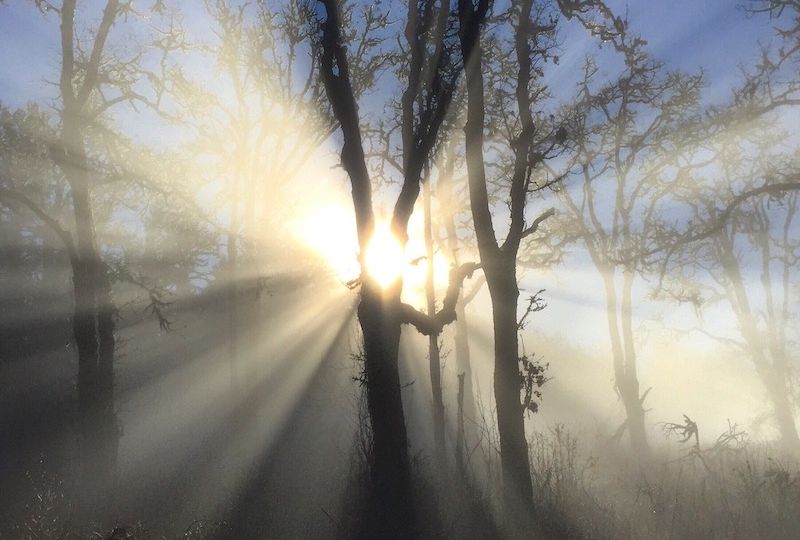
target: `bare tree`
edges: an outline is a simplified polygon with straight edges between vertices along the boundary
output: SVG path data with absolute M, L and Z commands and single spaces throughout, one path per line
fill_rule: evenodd
M 438 333 L 432 333 L 428 338 L 429 369 L 432 392 L 432 408 L 435 454 L 440 467 L 444 467 L 446 463 L 445 428 L 444 421 L 445 412 L 442 391 L 441 359 Z M 425 285 L 427 314 L 431 317 L 436 317 L 436 296 L 434 276 L 435 270 L 432 208 L 432 188 L 430 175 L 426 174 L 427 178 L 422 185 L 423 197 L 424 231 L 426 266 L 426 276 Z
M 341 162 L 350 179 L 360 249 L 361 279 L 358 315 L 364 339 L 364 364 L 367 401 L 372 431 L 372 482 L 375 493 L 375 519 L 382 534 L 401 536 L 413 530 L 407 437 L 398 369 L 398 356 L 401 325 L 408 322 L 427 335 L 438 334 L 455 316 L 455 303 L 461 282 L 476 269 L 476 265 L 465 264 L 451 272 L 451 282 L 441 310 L 433 316 L 424 314 L 401 302 L 402 277 L 383 289 L 371 274 L 364 259 L 375 225 L 371 180 L 366 161 L 357 102 L 343 28 L 341 4 L 335 0 L 321 0 L 327 16 L 321 25 L 320 73 L 335 117 L 341 127 L 343 138 Z M 408 222 L 419 194 L 424 170 L 430 158 L 452 99 L 460 71 L 456 66 L 450 19 L 451 9 L 448 1 L 438 2 L 430 1 L 409 2 L 404 34 L 409 56 L 407 83 L 401 98 L 402 186 L 392 214 L 391 231 L 401 244 L 406 244 Z
M 2 248 L 3 303 L 2 314 L 2 356 L 6 358 L 27 358 L 30 352 L 41 346 L 56 347 L 70 339 L 68 333 L 57 332 L 56 343 L 44 335 L 37 335 L 35 341 L 20 331 L 18 320 L 34 320 L 44 328 L 61 326 L 64 312 L 72 309 L 72 299 L 63 292 L 68 286 L 69 260 L 60 234 L 51 225 L 64 222 L 69 215 L 68 189 L 59 171 L 49 157 L 48 142 L 53 140 L 56 134 L 50 115 L 33 103 L 14 112 L 0 103 L 0 201 Z M 45 298 L 48 308 L 33 311 Z
M 669 72 L 644 51 L 644 41 L 627 33 L 627 22 L 612 18 L 613 24 L 610 30 L 587 19 L 581 19 L 594 33 L 603 32 L 624 57 L 625 65 L 622 75 L 610 82 L 597 82 L 597 65 L 591 60 L 586 61 L 583 79 L 579 85 L 579 99 L 572 115 L 574 123 L 570 130 L 575 146 L 574 184 L 560 193 L 568 209 L 575 236 L 582 241 L 603 283 L 613 363 L 614 387 L 624 407 L 626 419 L 614 436 L 619 437 L 627 428 L 633 448 L 645 456 L 649 450 L 646 433 L 644 401 L 650 389 L 641 392 L 638 372 L 633 309 L 635 275 L 646 270 L 639 257 L 651 247 L 660 226 L 660 211 L 676 178 L 683 178 L 698 165 L 683 157 L 680 150 L 698 137 L 693 127 L 697 122 L 699 93 L 702 83 L 701 76 Z
M 532 507 L 532 489 L 524 422 L 524 408 L 520 395 L 523 379 L 518 343 L 519 324 L 517 314 L 519 293 L 516 274 L 518 249 L 523 238 L 535 232 L 552 211 L 548 211 L 525 226 L 525 210 L 528 193 L 535 188 L 534 173 L 563 140 L 563 135 L 535 122 L 532 107 L 543 91 L 537 80 L 538 64 L 548 60 L 553 43 L 556 22 L 545 3 L 534 6 L 532 0 L 513 3 L 506 17 L 510 21 L 513 36 L 509 44 L 516 54 L 517 77 L 514 81 L 513 100 L 508 104 L 517 116 L 507 123 L 506 149 L 511 155 L 508 203 L 510 208 L 510 226 L 504 242 L 499 244 L 495 234 L 487 184 L 487 174 L 484 162 L 484 132 L 486 125 L 486 98 L 484 86 L 484 53 L 480 37 L 487 21 L 491 4 L 488 0 L 461 0 L 459 4 L 460 36 L 467 96 L 465 146 L 471 209 L 481 262 L 492 301 L 495 358 L 494 385 L 504 487 L 509 502 L 527 509 Z
M 800 240 L 797 236 L 798 190 L 769 192 L 749 197 L 734 207 L 719 207 L 719 200 L 735 200 L 737 191 L 751 193 L 766 175 L 780 184 L 780 179 L 794 174 L 798 166 L 796 157 L 782 157 L 781 135 L 762 128 L 752 130 L 743 136 L 722 138 L 716 149 L 716 161 L 719 171 L 714 182 L 687 182 L 679 193 L 680 200 L 691 210 L 691 223 L 716 223 L 712 233 L 680 246 L 681 250 L 672 253 L 667 289 L 673 299 L 694 305 L 699 313 L 721 303 L 728 306 L 735 318 L 739 336 L 712 328 L 697 327 L 697 331 L 728 346 L 750 358 L 770 400 L 775 421 L 786 448 L 795 452 L 800 450 L 800 440 L 794 418 L 792 356 L 790 352 L 798 337 L 794 331 L 797 314 L 794 309 L 796 302 L 791 276 L 800 258 Z
M 469 339 L 469 329 L 465 308 L 477 295 L 485 283 L 485 276 L 481 275 L 469 289 L 460 291 L 456 307 L 456 320 L 454 324 L 454 343 L 455 361 L 459 379 L 459 387 L 457 407 L 458 412 L 457 423 L 456 458 L 459 469 L 463 469 L 465 453 L 477 443 L 477 436 L 474 424 L 477 420 Z M 457 160 L 462 160 L 456 154 L 457 140 L 453 134 L 443 147 L 437 178 L 436 193 L 439 204 L 439 220 L 445 234 L 444 238 L 436 237 L 440 247 L 448 252 L 451 263 L 457 267 L 462 259 L 462 253 L 467 244 L 459 235 L 460 228 L 456 219 L 460 209 L 468 207 L 468 193 L 463 193 L 458 187 L 466 187 L 463 181 L 456 185 L 455 173 Z M 473 233 L 470 227 L 468 233 L 471 237 Z
M 706 143 L 700 146 L 705 161 L 713 164 L 708 171 L 709 180 L 697 175 L 686 176 L 675 191 L 677 199 L 690 209 L 691 217 L 684 232 L 671 231 L 673 238 L 648 252 L 647 256 L 660 254 L 661 279 L 667 282 L 666 290 L 675 301 L 692 303 L 700 316 L 706 306 L 724 303 L 730 307 L 738 326 L 739 336 L 719 335 L 702 327 L 694 329 L 732 347 L 750 358 L 771 402 L 775 420 L 785 446 L 796 453 L 800 446 L 791 397 L 793 392 L 790 345 L 796 337 L 791 331 L 795 317 L 790 276 L 799 256 L 795 228 L 800 174 L 796 157 L 797 149 L 787 145 L 787 140 L 780 132 L 781 121 L 775 112 L 798 105 L 800 85 L 796 70 L 800 48 L 800 5 L 791 0 L 758 0 L 744 5 L 751 14 L 767 13 L 781 21 L 789 19 L 789 24 L 775 27 L 779 45 L 776 52 L 764 46 L 760 52 L 760 61 L 743 73 L 743 82 L 733 90 L 731 101 L 723 106 L 712 107 L 703 127 Z M 756 271 L 760 272 L 760 283 L 756 285 L 750 277 Z
M 86 498 L 99 500 L 113 476 L 120 432 L 114 406 L 115 307 L 111 295 L 112 272 L 102 258 L 96 233 L 96 221 L 92 198 L 93 187 L 99 179 L 120 174 L 108 157 L 91 149 L 88 140 L 92 134 L 110 133 L 103 121 L 118 104 L 144 104 L 151 107 L 158 99 L 157 88 L 149 95 L 142 94 L 137 84 L 155 74 L 143 68 L 144 49 L 136 50 L 123 57 L 107 44 L 111 31 L 120 18 L 136 14 L 129 3 L 109 0 L 104 5 L 98 27 L 83 38 L 76 34 L 76 0 L 65 0 L 60 4 L 39 0 L 36 4 L 43 13 L 57 15 L 60 25 L 59 124 L 55 140 L 49 142 L 49 155 L 61 171 L 69 187 L 74 223 L 73 231 L 24 194 L 4 186 L 0 192 L 1 202 L 30 210 L 59 237 L 68 255 L 72 272 L 74 304 L 72 326 L 78 357 L 78 376 L 77 380 L 80 448 L 83 467 L 82 476 Z M 156 30 L 162 39 L 154 43 L 153 50 L 163 58 L 181 44 L 173 25 L 164 31 Z

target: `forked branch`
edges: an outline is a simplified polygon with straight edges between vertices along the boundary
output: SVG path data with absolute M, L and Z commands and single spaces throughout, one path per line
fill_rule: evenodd
M 425 335 L 438 335 L 446 325 L 456 320 L 456 306 L 461 288 L 465 279 L 470 278 L 476 270 L 481 268 L 481 263 L 465 263 L 457 267 L 451 268 L 448 288 L 443 301 L 442 309 L 432 316 L 424 313 L 405 303 L 401 304 L 401 322 L 405 324 L 411 324 L 421 333 Z

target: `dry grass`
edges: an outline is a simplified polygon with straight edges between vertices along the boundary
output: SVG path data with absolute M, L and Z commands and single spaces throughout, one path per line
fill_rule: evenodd
M 651 461 L 643 462 L 618 447 L 612 448 L 602 445 L 583 445 L 562 426 L 557 426 L 547 432 L 534 434 L 530 445 L 537 509 L 545 531 L 555 538 L 631 538 L 656 539 L 715 538 L 768 539 L 800 537 L 800 473 L 796 461 L 782 456 L 780 451 L 766 444 L 748 442 L 745 437 L 728 437 L 732 433 L 739 433 L 734 426 L 717 440 L 727 440 L 729 444 L 701 449 L 688 441 L 688 448 L 675 441 L 671 443 L 679 455 L 672 458 L 663 446 Z M 592 448 L 605 448 L 602 452 L 592 454 Z
M 649 462 L 642 462 L 619 446 L 588 438 L 578 438 L 562 425 L 531 435 L 530 450 L 535 499 L 535 529 L 527 529 L 513 536 L 530 538 L 741 539 L 800 538 L 800 473 L 797 462 L 781 455 L 779 450 L 767 444 L 751 442 L 734 426 L 706 449 L 690 437 L 665 439 Z M 460 477 L 453 467 L 447 477 L 436 471 L 424 452 L 414 458 L 414 476 L 421 533 L 430 538 L 476 538 L 497 537 L 503 522 L 497 501 L 499 496 L 497 451 L 491 425 L 485 425 L 485 439 L 471 457 L 469 478 Z M 167 538 L 139 523 L 105 528 L 77 521 L 65 482 L 43 469 L 28 472 L 28 487 L 13 516 L 0 531 L 0 538 L 28 539 Z M 370 446 L 360 446 L 351 469 L 351 485 L 340 508 L 329 513 L 339 537 L 353 537 L 359 529 Z M 175 538 L 196 539 L 230 537 L 226 523 L 196 521 Z M 363 429 L 359 438 L 368 439 L 368 429 Z M 490 423 L 490 413 L 482 421 Z

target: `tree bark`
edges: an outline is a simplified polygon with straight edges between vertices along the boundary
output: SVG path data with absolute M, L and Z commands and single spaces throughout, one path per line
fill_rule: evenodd
M 490 2 L 481 0 L 477 6 L 470 1 L 459 1 L 460 37 L 467 93 L 467 104 L 465 132 L 465 148 L 471 209 L 480 256 L 490 293 L 493 313 L 495 361 L 494 384 L 505 498 L 510 516 L 520 518 L 533 508 L 531 479 L 527 443 L 524 431 L 524 413 L 520 397 L 521 381 L 519 370 L 517 304 L 519 293 L 516 281 L 516 255 L 522 229 L 519 225 L 524 216 L 517 215 L 524 210 L 524 202 L 517 199 L 525 194 L 517 188 L 521 178 L 516 176 L 512 181 L 512 225 L 506 242 L 508 250 L 498 246 L 490 209 L 483 151 L 485 108 L 482 50 L 480 40 L 481 31 L 489 10 Z M 516 160 L 527 158 L 517 155 Z M 520 83 L 526 86 L 527 80 Z
M 370 498 L 372 506 L 368 520 L 369 534 L 384 537 L 401 537 L 410 532 L 412 517 L 410 478 L 406 429 L 401 394 L 398 365 L 399 344 L 401 329 L 399 284 L 396 289 L 384 292 L 378 285 L 369 280 L 362 284 L 358 316 L 364 339 L 364 372 L 366 383 L 367 402 L 372 432 L 371 481 L 375 496 Z
M 495 355 L 494 384 L 503 477 L 506 494 L 513 510 L 532 508 L 532 489 L 527 442 L 524 429 L 524 412 L 520 397 L 521 382 L 519 369 L 517 303 L 519 293 L 516 282 L 515 269 L 513 262 L 500 267 L 501 271 L 485 269 L 492 299 L 492 309 L 494 332 L 494 351 Z

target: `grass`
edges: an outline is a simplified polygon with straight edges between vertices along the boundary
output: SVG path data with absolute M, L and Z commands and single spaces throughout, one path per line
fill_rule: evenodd
M 651 460 L 643 463 L 621 446 L 577 437 L 561 424 L 531 435 L 529 447 L 535 500 L 535 527 L 519 531 L 512 536 L 529 538 L 736 539 L 800 538 L 800 473 L 797 462 L 771 445 L 749 441 L 734 425 L 712 445 L 702 449 L 696 439 L 665 438 L 655 449 Z M 499 484 L 496 442 L 490 438 L 473 454 L 468 475 L 458 475 L 454 468 L 442 475 L 423 451 L 412 460 L 420 538 L 497 538 L 505 523 L 498 505 Z M 106 526 L 78 523 L 68 495 L 70 485 L 42 468 L 27 473 L 28 485 L 14 509 L 14 514 L 0 530 L 0 538 L 29 539 L 49 538 L 70 539 L 157 539 L 168 538 L 148 529 L 144 522 Z M 354 454 L 350 483 L 340 508 L 326 510 L 331 520 L 331 536 L 356 537 L 364 505 L 368 444 Z M 182 533 L 171 538 L 198 539 L 230 537 L 230 527 L 224 522 L 199 520 L 186 526 Z M 368 439 L 368 429 L 359 437 Z M 489 426 L 484 433 L 494 433 Z
M 556 426 L 547 432 L 534 434 L 530 444 L 537 512 L 547 536 L 562 538 L 641 538 L 645 539 L 724 538 L 758 539 L 797 538 L 800 534 L 800 476 L 796 460 L 782 456 L 779 450 L 767 444 L 747 442 L 745 438 L 735 439 L 731 445 L 702 449 L 692 446 L 687 450 L 683 443 L 673 442 L 672 452 L 668 451 L 670 440 L 657 447 L 650 462 L 643 462 L 625 450 L 598 444 L 584 446 L 562 426 Z M 591 449 L 606 447 L 599 455 Z

